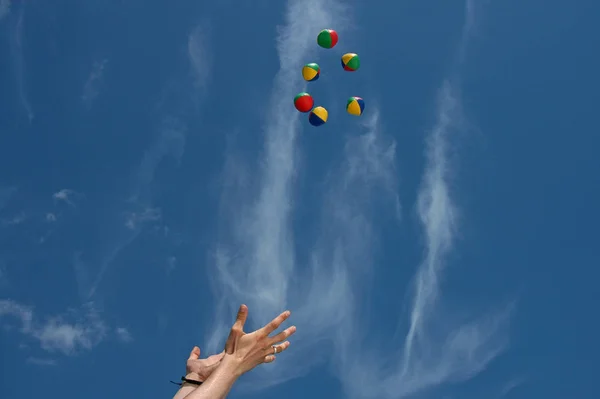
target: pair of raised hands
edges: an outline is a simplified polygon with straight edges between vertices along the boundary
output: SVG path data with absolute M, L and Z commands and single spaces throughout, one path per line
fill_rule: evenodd
M 286 311 L 282 313 L 265 326 L 251 333 L 244 333 L 243 328 L 248 316 L 248 308 L 242 304 L 239 309 L 235 323 L 232 327 L 223 352 L 201 360 L 199 347 L 194 347 L 186 363 L 187 378 L 205 381 L 213 371 L 217 369 L 226 356 L 234 366 L 236 374 L 240 375 L 245 373 L 262 363 L 269 363 L 275 360 L 275 354 L 280 353 L 288 348 L 290 344 L 286 339 L 296 332 L 296 327 L 292 326 L 272 337 L 269 336 L 290 316 L 290 312 Z

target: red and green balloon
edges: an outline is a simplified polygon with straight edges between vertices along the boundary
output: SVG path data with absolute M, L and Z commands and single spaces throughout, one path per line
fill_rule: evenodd
M 294 105 L 296 109 L 300 112 L 306 113 L 311 111 L 314 105 L 314 99 L 309 93 L 305 92 L 301 92 L 296 95 L 294 99 Z
M 318 45 L 324 48 L 329 49 L 333 48 L 337 44 L 338 40 L 338 35 L 336 31 L 332 29 L 324 29 L 319 33 L 317 37 L 317 41 Z

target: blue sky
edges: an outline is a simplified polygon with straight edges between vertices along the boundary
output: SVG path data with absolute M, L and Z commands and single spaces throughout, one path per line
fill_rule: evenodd
M 220 351 L 240 302 L 250 306 L 249 329 L 258 327 L 288 307 L 298 328 L 290 348 L 273 363 L 259 367 L 239 380 L 230 397 L 423 398 L 596 398 L 597 323 L 598 235 L 600 192 L 596 111 L 599 100 L 596 4 L 585 0 L 567 5 L 557 1 L 359 1 L 316 0 L 212 2 L 74 1 L 57 2 L 0 0 L 0 346 L 2 354 L 0 396 L 7 399 L 40 395 L 68 398 L 171 397 L 192 345 L 200 345 L 203 355 Z M 328 124 L 315 129 L 292 106 L 293 95 L 306 89 L 329 111 Z M 331 51 L 316 46 L 316 34 L 325 27 L 338 30 L 341 42 Z M 358 52 L 363 65 L 357 73 L 344 73 L 338 61 L 344 52 Z M 319 81 L 307 85 L 299 75 L 302 64 L 317 61 L 323 70 Z M 354 95 L 365 98 L 366 112 L 359 118 L 344 113 L 346 97 Z

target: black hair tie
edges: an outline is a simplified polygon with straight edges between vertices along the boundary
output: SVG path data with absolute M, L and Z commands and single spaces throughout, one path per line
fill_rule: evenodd
M 185 378 L 187 377 L 182 376 L 181 379 L 181 381 L 189 383 L 195 385 L 199 386 L 200 385 L 204 382 L 200 381 L 198 381 Z M 184 384 L 182 383 L 178 383 L 173 381 L 169 381 L 172 383 L 180 386 Z

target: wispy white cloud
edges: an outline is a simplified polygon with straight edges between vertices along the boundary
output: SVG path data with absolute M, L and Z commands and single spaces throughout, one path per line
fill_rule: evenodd
M 74 198 L 80 198 L 82 195 L 70 189 L 61 189 L 61 190 L 53 194 L 53 198 L 57 201 L 62 201 L 72 206 L 75 206 L 74 202 Z
M 426 245 L 426 255 L 418 269 L 414 280 L 412 305 L 408 330 L 401 349 L 392 351 L 392 355 L 364 356 L 366 351 L 356 351 L 352 345 L 341 349 L 342 378 L 349 396 L 360 398 L 405 398 L 447 383 L 467 380 L 482 371 L 508 345 L 506 324 L 511 308 L 506 308 L 498 312 L 490 312 L 486 317 L 464 320 L 453 317 L 451 312 L 441 301 L 441 280 L 445 269 L 447 256 L 453 247 L 458 221 L 458 210 L 452 199 L 450 184 L 453 170 L 449 144 L 453 134 L 460 130 L 463 119 L 460 100 L 454 81 L 445 81 L 440 90 L 436 122 L 427 140 L 426 168 L 417 203 L 418 215 L 425 233 Z M 466 39 L 474 21 L 470 1 L 466 7 L 467 16 L 459 51 L 466 51 Z M 391 358 L 399 360 L 394 366 Z
M 23 30 L 25 5 L 23 3 L 18 11 L 16 23 L 11 33 L 11 45 L 13 66 L 19 102 L 27 114 L 27 117 L 30 124 L 34 117 L 33 110 L 29 101 L 28 97 L 25 73 L 26 67 L 23 52 Z M 5 0 L 0 5 L 0 10 L 9 10 L 10 2 Z
M 197 88 L 204 88 L 210 75 L 212 64 L 212 55 L 209 48 L 209 33 L 206 24 L 202 24 L 195 27 L 189 35 L 188 38 L 188 55 L 192 70 L 194 83 Z
M 23 332 L 30 332 L 32 328 L 33 314 L 32 309 L 26 306 L 17 303 L 11 300 L 0 300 L 0 318 L 7 316 L 11 316 L 17 318 L 20 322 L 20 330 Z
M 397 342 L 387 342 L 385 353 L 377 353 L 375 348 L 354 349 L 360 344 L 359 338 L 342 337 L 341 342 L 348 341 L 347 346 L 340 346 L 340 370 L 348 395 L 359 398 L 405 398 L 450 382 L 467 380 L 482 371 L 507 346 L 506 323 L 511 308 L 489 313 L 486 317 L 465 320 L 451 316 L 452 312 L 441 300 L 441 281 L 448 253 L 453 247 L 457 224 L 457 209 L 452 200 L 449 183 L 452 166 L 448 156 L 448 142 L 452 133 L 461 119 L 456 113 L 460 110 L 459 101 L 453 93 L 451 84 L 446 82 L 440 91 L 439 105 L 436 124 L 428 138 L 426 155 L 427 165 L 419 195 L 417 210 L 426 238 L 426 255 L 418 269 L 414 280 L 412 305 L 408 330 L 401 348 L 396 348 Z M 360 325 L 355 325 L 348 331 L 360 331 Z
M 5 326 L 10 326 L 10 320 L 6 321 L 7 315 L 17 320 L 18 329 L 22 335 L 39 342 L 41 348 L 50 353 L 61 353 L 65 355 L 74 355 L 84 351 L 89 351 L 105 339 L 108 328 L 91 302 L 76 310 L 72 309 L 61 315 L 41 319 L 36 316 L 32 307 L 23 305 L 9 299 L 2 299 L 0 303 L 0 318 Z
M 162 160 L 167 157 L 172 157 L 176 163 L 179 163 L 184 152 L 186 140 L 187 127 L 179 118 L 173 117 L 165 117 L 162 121 L 157 138 L 145 152 L 143 157 L 138 167 L 135 171 L 132 180 L 132 193 L 130 198 L 131 202 L 141 201 L 143 203 L 148 202 L 151 196 L 149 190 L 155 178 L 156 169 Z
M 100 342 L 104 337 L 104 328 L 103 324 L 87 324 L 83 323 L 71 324 L 58 320 L 51 320 L 36 332 L 36 336 L 39 340 L 43 349 L 52 352 L 58 351 L 68 355 L 73 353 L 80 349 L 89 350 Z
M 122 251 L 130 245 L 139 235 L 142 229 L 139 225 L 132 230 L 128 228 L 126 232 L 118 231 L 112 238 L 114 242 L 109 251 L 105 253 L 99 262 L 99 266 L 96 270 L 95 277 L 91 277 L 93 270 L 90 270 L 90 264 L 82 261 L 81 254 L 75 258 L 74 267 L 77 275 L 80 292 L 86 300 L 90 300 L 94 297 L 103 278 L 108 269 Z
M 104 71 L 108 62 L 107 58 L 102 60 L 94 62 L 89 76 L 84 85 L 82 97 L 83 102 L 89 107 L 91 106 L 93 102 L 99 94 L 99 86 L 101 83 L 104 75 Z
M 47 213 L 45 217 L 46 221 L 49 222 L 55 222 L 57 220 L 57 216 L 53 213 Z
M 129 214 L 125 223 L 126 227 L 131 230 L 135 230 L 142 224 L 148 222 L 153 222 L 161 220 L 161 213 L 160 209 L 154 208 L 147 208 L 139 212 L 133 212 Z
M 526 378 L 522 377 L 516 377 L 518 378 L 514 378 L 504 385 L 499 394 L 497 397 L 497 399 L 503 398 L 526 383 Z
M 128 329 L 123 327 L 119 327 L 115 329 L 115 330 L 118 340 L 124 343 L 128 343 L 133 341 L 133 337 Z
M 2 219 L 2 224 L 5 226 L 11 226 L 18 225 L 24 222 L 27 218 L 26 214 L 22 212 L 18 214 L 11 217 L 7 219 Z

